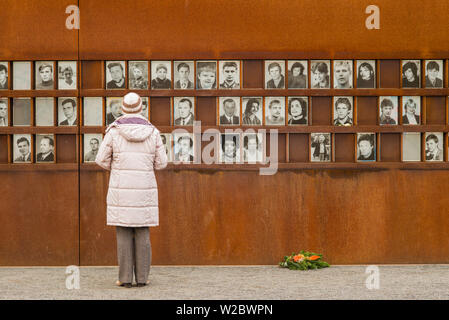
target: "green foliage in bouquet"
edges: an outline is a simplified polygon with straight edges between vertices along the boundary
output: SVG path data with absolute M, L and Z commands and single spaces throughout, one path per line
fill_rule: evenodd
M 302 250 L 297 254 L 291 253 L 293 254 L 289 256 L 285 256 L 283 260 L 279 263 L 280 267 L 288 268 L 291 270 L 300 270 L 319 269 L 331 266 L 326 262 L 322 260 L 322 255 Z

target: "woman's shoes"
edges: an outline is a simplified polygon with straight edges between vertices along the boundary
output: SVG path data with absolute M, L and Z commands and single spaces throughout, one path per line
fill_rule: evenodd
M 121 286 L 127 288 L 131 288 L 132 286 L 132 284 L 130 283 L 123 283 L 118 280 L 117 279 L 116 284 L 117 286 Z
M 137 287 L 143 287 L 147 285 L 149 285 L 150 281 L 148 280 L 144 283 L 137 283 Z

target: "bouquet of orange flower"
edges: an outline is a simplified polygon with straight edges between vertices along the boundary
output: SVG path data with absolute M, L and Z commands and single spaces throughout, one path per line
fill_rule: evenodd
M 291 270 L 300 270 L 319 269 L 331 266 L 326 262 L 322 260 L 322 255 L 310 252 L 302 251 L 297 254 L 291 253 L 293 254 L 289 256 L 285 256 L 283 260 L 279 263 L 280 267 L 288 268 Z

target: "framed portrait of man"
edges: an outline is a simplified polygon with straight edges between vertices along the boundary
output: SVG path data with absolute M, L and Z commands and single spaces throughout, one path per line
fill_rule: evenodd
M 353 126 L 353 96 L 333 96 L 333 124 L 336 126 Z
M 408 162 L 413 161 L 421 161 L 421 132 L 404 132 L 402 135 L 402 161 Z
M 218 101 L 219 113 L 218 111 L 219 121 L 219 125 L 240 125 L 240 97 L 219 97 Z
M 240 89 L 240 60 L 223 60 L 219 62 L 219 89 Z
M 35 102 L 35 110 L 36 126 L 54 126 L 54 111 L 55 101 L 53 97 L 36 97 Z
M 0 90 L 5 90 L 9 89 L 9 80 L 8 82 L 9 77 L 8 72 L 9 66 L 8 62 L 6 62 L 0 61 Z
M 13 98 L 13 126 L 30 126 L 31 124 L 31 99 L 29 98 Z
M 330 162 L 332 159 L 332 142 L 330 133 L 311 133 L 310 148 L 310 156 L 312 162 Z
M 219 158 L 221 163 L 239 163 L 241 158 L 240 155 L 241 151 L 240 134 L 238 133 L 224 133 L 220 135 L 220 141 Z
M 265 125 L 285 125 L 285 97 L 265 97 Z
M 191 90 L 195 89 L 194 80 L 195 74 L 194 65 L 194 61 L 174 61 L 174 89 L 189 89 Z
M 35 90 L 52 90 L 55 88 L 54 73 L 54 61 L 35 61 Z
M 353 88 L 353 60 L 333 60 L 334 88 L 339 89 L 348 89 Z
M 330 87 L 330 61 L 328 60 L 312 60 L 311 63 L 311 88 L 316 89 L 329 89 Z
M 288 66 L 288 89 L 304 89 L 308 87 L 308 60 L 288 60 L 287 64 Z
M 31 149 L 32 148 L 31 143 L 32 139 L 31 134 L 14 134 L 13 137 L 13 163 L 30 163 L 32 162 Z
M 0 126 L 8 126 L 9 124 L 9 115 L 8 111 L 9 107 L 9 99 L 7 98 L 0 98 Z
M 171 78 L 172 80 L 171 69 L 171 61 L 151 61 L 151 89 L 171 89 L 172 85 Z
M 63 90 L 76 90 L 77 88 L 77 61 L 58 61 L 58 89 Z
M 106 100 L 106 126 L 108 126 L 121 116 L 123 115 L 123 113 L 121 107 L 123 101 L 123 97 L 107 97 Z
M 420 69 L 421 67 L 420 60 L 402 60 L 402 87 L 405 88 L 420 88 Z
M 58 126 L 77 126 L 78 122 L 77 115 L 77 97 L 58 97 Z
M 95 162 L 95 159 L 97 155 L 99 148 L 103 139 L 103 135 L 100 133 L 94 133 L 92 134 L 84 134 L 83 139 L 83 159 L 85 163 L 91 162 Z
M 428 88 L 443 88 L 443 74 L 444 76 L 443 60 L 426 60 L 425 63 L 425 87 Z
M 147 120 L 151 119 L 148 117 L 150 116 L 149 113 L 150 108 L 149 107 L 149 98 L 147 97 L 141 97 L 142 101 L 142 109 L 140 114 L 146 118 Z
M 419 96 L 403 96 L 402 99 L 402 124 L 405 125 L 419 125 L 421 122 L 421 97 Z
M 263 117 L 263 97 L 242 97 L 242 125 L 249 126 L 258 126 L 262 125 Z
M 285 89 L 285 60 L 265 60 L 264 63 L 265 69 L 264 67 L 265 75 L 265 89 Z
M 30 90 L 31 88 L 31 62 L 29 61 L 15 61 L 11 64 L 13 64 L 13 89 L 16 90 Z
M 265 135 L 261 133 L 251 132 L 246 131 L 242 134 L 243 142 L 243 162 L 251 164 L 256 163 L 265 163 L 265 153 L 266 149 L 265 144 Z
M 357 133 L 357 144 L 356 148 L 357 152 L 356 157 L 357 155 L 357 162 L 363 162 L 376 161 L 376 133 Z
M 217 61 L 196 61 L 196 88 L 200 90 L 206 90 L 217 89 Z
M 195 119 L 195 97 L 173 97 L 173 124 L 179 126 L 192 126 Z
M 125 61 L 106 61 L 106 89 L 125 89 L 126 87 Z
M 376 61 L 374 60 L 357 60 L 357 88 L 376 88 Z
M 287 97 L 288 105 L 288 111 L 287 109 L 288 117 L 288 125 L 308 125 L 308 97 L 301 97 L 291 96 Z
M 379 99 L 379 124 L 382 125 L 397 125 L 398 123 L 398 97 L 396 96 L 380 96 Z
M 83 97 L 83 118 L 84 126 L 103 126 L 103 97 Z
M 148 89 L 148 61 L 128 61 L 128 67 L 129 89 L 133 89 L 144 90 Z
M 443 147 L 444 143 L 443 136 L 443 132 L 426 132 L 425 135 L 425 161 L 443 161 L 444 159 L 444 151 Z
M 172 137 L 171 133 L 160 133 L 162 142 L 163 142 L 167 157 L 169 163 L 170 162 L 172 161 Z
M 36 163 L 55 163 L 55 139 L 53 134 L 37 134 L 36 137 L 36 151 L 35 149 L 36 157 Z
M 174 154 L 173 161 L 175 163 L 192 163 L 194 160 L 195 154 L 194 133 L 173 133 L 173 138 L 174 146 L 173 150 Z

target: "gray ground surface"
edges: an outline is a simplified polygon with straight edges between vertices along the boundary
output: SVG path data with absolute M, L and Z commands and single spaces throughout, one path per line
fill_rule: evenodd
M 67 290 L 65 268 L 53 267 L 14 268 L 6 267 L 0 268 L 0 299 L 181 299 L 185 300 L 194 299 L 277 299 L 449 299 L 449 265 L 393 265 L 385 266 L 379 265 L 380 289 L 368 290 L 365 283 L 369 274 L 365 273 L 366 266 L 333 266 L 327 269 L 306 271 L 292 271 L 274 266 L 155 266 L 151 268 L 149 287 L 128 289 L 115 286 L 118 271 L 118 267 L 80 267 L 80 289 Z

